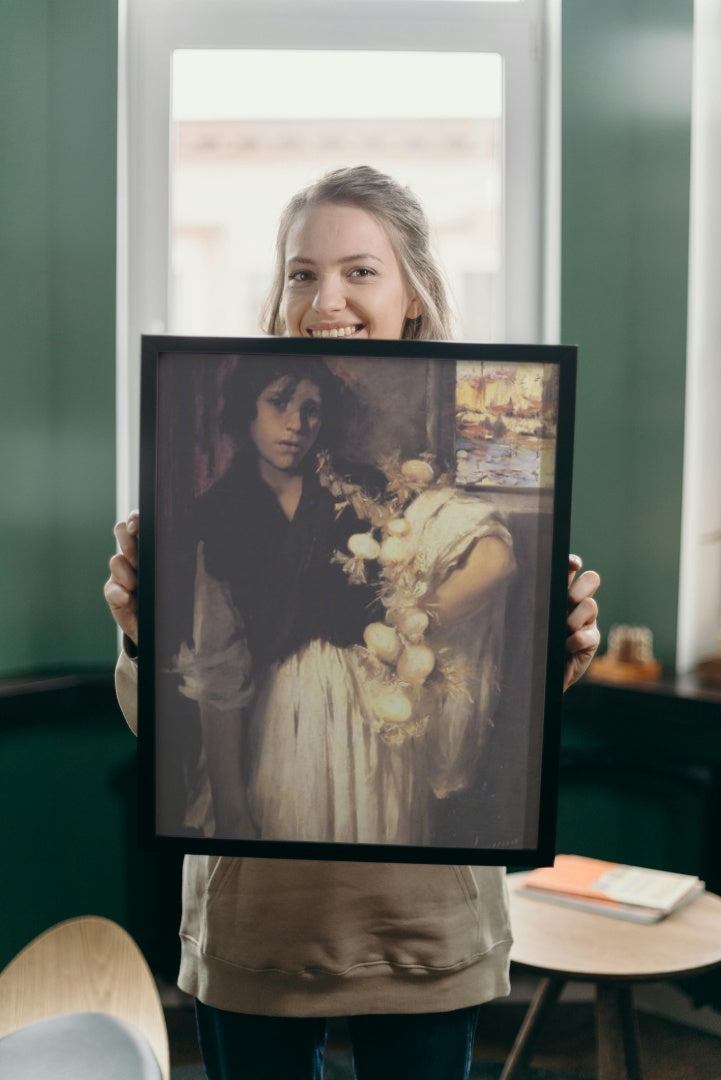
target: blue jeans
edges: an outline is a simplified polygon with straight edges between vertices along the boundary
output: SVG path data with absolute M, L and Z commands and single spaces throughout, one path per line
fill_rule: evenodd
M 201 1053 L 208 1080 L 321 1080 L 328 1022 L 323 1018 L 294 1018 L 259 1016 L 224 1011 L 196 1002 L 196 1014 Z M 425 1014 L 368 1015 L 348 1017 L 353 1053 L 356 1080 L 467 1080 L 471 1065 L 474 1034 L 479 1010 L 478 1006 L 450 1012 Z

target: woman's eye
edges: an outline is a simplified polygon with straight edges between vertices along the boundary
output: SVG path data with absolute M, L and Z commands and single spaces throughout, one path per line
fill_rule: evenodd
M 375 276 L 375 272 L 371 269 L 367 267 L 358 267 L 351 270 L 350 275 L 351 277 L 360 278 L 365 278 Z
M 297 270 L 289 274 L 289 282 L 304 283 L 310 281 L 312 277 L 311 272 L 307 270 Z

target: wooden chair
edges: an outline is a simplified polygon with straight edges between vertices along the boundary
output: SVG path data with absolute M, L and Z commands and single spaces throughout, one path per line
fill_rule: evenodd
M 13 1062 L 13 1075 L 21 1076 L 18 1053 L 21 1045 L 22 1054 L 32 1056 L 48 1033 L 64 1056 L 66 1070 L 68 1046 L 79 1055 L 78 1067 L 60 1075 L 86 1076 L 80 1056 L 91 1052 L 92 1045 L 102 1045 L 103 1030 L 112 1035 L 115 1075 L 143 1078 L 154 1075 L 169 1080 L 170 1073 L 168 1040 L 164 1014 L 154 979 L 139 948 L 125 930 L 105 917 L 85 916 L 58 923 L 33 940 L 0 972 L 0 1074 L 4 1055 Z M 127 1038 L 129 1050 L 127 1071 L 121 1073 L 117 1048 Z M 96 1044 L 83 1036 L 93 1027 Z M 32 1037 L 21 1038 L 33 1024 Z M 108 1062 L 101 1075 L 111 1075 Z M 63 1041 L 58 1041 L 57 1034 L 64 1027 Z M 147 1063 L 144 1068 L 137 1064 L 141 1058 Z M 51 1080 L 54 1073 L 44 1073 Z

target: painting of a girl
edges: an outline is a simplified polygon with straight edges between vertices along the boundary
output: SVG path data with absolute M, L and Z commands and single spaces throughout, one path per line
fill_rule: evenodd
M 205 835 L 224 838 L 414 845 L 432 842 L 433 803 L 469 784 L 494 712 L 504 617 L 505 585 L 514 568 L 511 534 L 490 501 L 455 490 L 424 457 L 377 464 L 350 460 L 342 450 L 358 406 L 350 389 L 323 359 L 263 356 L 238 358 L 223 381 L 220 426 L 233 438 L 233 460 L 195 503 L 195 576 L 192 635 L 178 649 L 175 666 L 183 696 L 197 702 L 202 734 L 201 770 L 191 812 Z M 472 846 L 471 822 L 457 837 L 458 846 Z

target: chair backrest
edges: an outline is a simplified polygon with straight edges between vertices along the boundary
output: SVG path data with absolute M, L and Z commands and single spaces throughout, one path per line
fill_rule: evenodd
M 0 972 L 0 1037 L 35 1021 L 70 1013 L 95 1012 L 113 1016 L 133 1026 L 145 1036 L 157 1059 L 164 1080 L 169 1080 L 170 1069 L 167 1030 L 162 1006 L 154 979 L 141 951 L 127 932 L 111 920 L 95 916 L 83 916 L 54 925 L 31 942 Z

